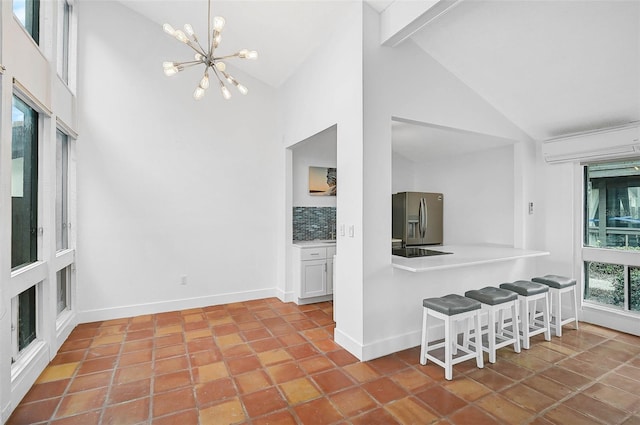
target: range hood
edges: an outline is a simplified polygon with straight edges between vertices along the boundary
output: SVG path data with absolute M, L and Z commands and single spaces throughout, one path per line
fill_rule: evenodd
M 621 158 L 640 155 L 640 122 L 637 121 L 626 125 L 593 131 L 572 134 L 557 138 L 547 140 L 542 143 L 542 153 L 546 163 L 558 163 L 580 161 L 588 161 Z

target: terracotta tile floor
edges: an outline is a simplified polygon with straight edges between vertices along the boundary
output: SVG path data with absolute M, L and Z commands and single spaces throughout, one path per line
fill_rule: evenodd
M 516 355 L 510 347 L 499 350 L 498 361 L 478 370 L 472 361 L 455 366 L 453 381 L 445 381 L 443 370 L 436 365 L 419 366 L 419 347 L 362 364 L 333 342 L 332 303 L 299 306 L 270 299 L 196 309 L 79 325 L 10 418 L 8 424 L 298 424 L 508 424 L 640 424 L 640 338 L 583 323 L 577 332 L 566 325 L 562 338 L 553 337 L 550 343 L 537 336 L 530 349 Z

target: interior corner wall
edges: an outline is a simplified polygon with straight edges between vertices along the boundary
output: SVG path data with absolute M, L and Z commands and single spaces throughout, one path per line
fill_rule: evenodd
M 444 207 L 443 240 L 444 245 L 479 244 L 486 243 L 511 246 L 514 240 L 514 145 L 507 146 L 443 158 L 421 164 L 416 169 L 417 191 L 439 192 L 444 194 Z
M 582 218 L 575 215 L 575 193 L 576 189 L 575 172 L 576 165 L 572 163 L 548 164 L 542 158 L 540 144 L 538 142 L 538 159 L 536 163 L 535 172 L 537 183 L 536 201 L 534 207 L 534 214 L 538 217 L 536 223 L 536 246 L 541 250 L 549 251 L 551 255 L 541 258 L 539 262 L 539 274 L 556 274 L 570 276 L 575 276 L 574 263 L 575 250 L 577 241 L 574 232 L 576 221 Z
M 371 7 L 365 6 L 364 21 L 364 194 L 363 208 L 364 242 L 363 260 L 364 290 L 364 359 L 372 358 L 405 348 L 414 342 L 415 332 L 420 330 L 421 299 L 441 290 L 442 286 L 426 282 L 427 276 L 409 276 L 413 273 L 397 272 L 392 268 L 390 255 L 392 170 L 391 135 L 391 116 L 503 137 L 518 142 L 530 142 L 529 137 L 473 91 L 412 42 L 408 40 L 393 48 L 380 46 L 378 14 Z
M 235 92 L 228 102 L 213 88 L 201 101 L 195 101 L 191 95 L 201 75 L 196 69 L 189 69 L 171 78 L 165 77 L 160 66 L 164 59 L 188 57 L 189 49 L 162 33 L 158 26 L 117 2 L 92 1 L 79 4 L 82 18 L 79 23 L 79 137 L 77 142 L 78 218 L 78 252 L 77 263 L 78 305 L 82 322 L 274 296 L 276 285 L 276 231 L 273 224 L 278 221 L 278 200 L 274 195 L 284 163 L 276 133 L 275 90 L 229 66 L 229 70 L 251 90 L 246 97 Z
M 363 156 L 362 113 L 362 2 L 352 1 L 345 4 L 346 11 L 338 18 L 342 20 L 332 34 L 325 34 L 326 38 L 322 46 L 311 55 L 296 72 L 278 91 L 283 150 L 333 125 L 337 125 L 337 164 L 339 187 L 336 201 L 338 229 L 345 227 L 344 235 L 338 230 L 337 241 L 337 260 L 335 266 L 336 279 L 334 283 L 334 311 L 336 322 L 335 341 L 360 358 L 363 325 L 362 284 L 363 280 L 362 269 L 363 234 L 362 219 Z M 282 205 L 284 215 L 292 206 L 292 194 L 288 192 L 286 202 Z M 282 232 L 281 245 L 290 251 L 291 240 L 286 238 L 287 232 Z M 292 291 L 290 276 L 287 282 L 287 290 Z M 281 266 L 285 269 L 292 268 L 289 261 Z M 351 237 L 348 231 L 349 227 L 354 229 Z
M 392 151 L 392 183 L 391 194 L 395 193 L 409 191 L 417 191 L 416 187 L 415 176 L 417 164 L 409 159 Z

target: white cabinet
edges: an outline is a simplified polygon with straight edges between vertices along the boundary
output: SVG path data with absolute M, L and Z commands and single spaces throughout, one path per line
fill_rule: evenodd
M 306 246 L 294 245 L 294 285 L 298 304 L 304 304 L 324 301 L 332 299 L 333 287 L 333 257 L 335 253 L 335 246 L 320 247 L 314 246 Z

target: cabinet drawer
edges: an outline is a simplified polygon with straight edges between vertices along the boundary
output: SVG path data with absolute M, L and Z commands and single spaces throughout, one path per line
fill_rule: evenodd
M 319 248 L 307 248 L 301 249 L 301 260 L 325 259 L 326 257 L 326 248 L 322 247 L 317 247 Z

